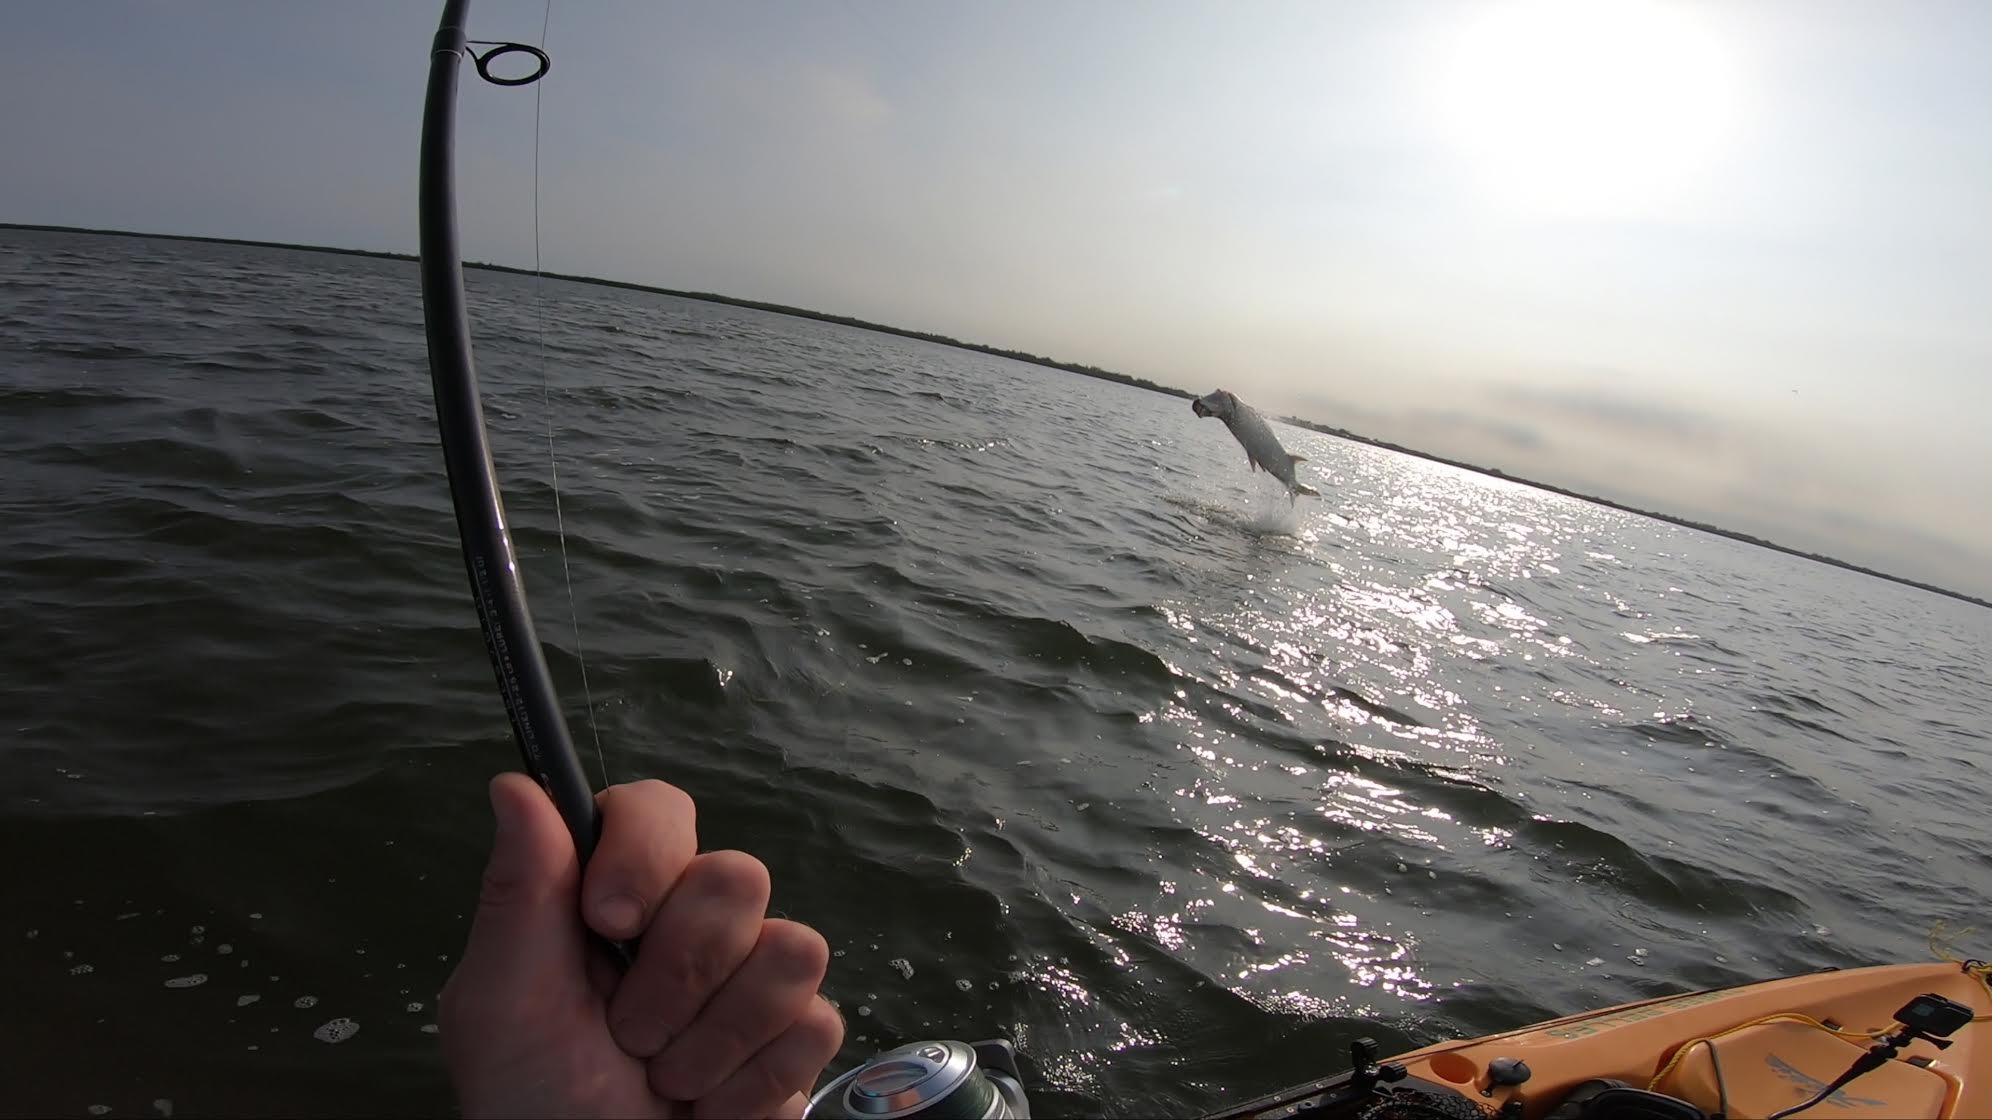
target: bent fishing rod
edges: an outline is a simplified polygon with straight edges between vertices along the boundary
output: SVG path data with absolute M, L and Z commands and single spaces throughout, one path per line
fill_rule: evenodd
M 550 794 L 572 837 L 579 860 L 584 866 L 598 842 L 602 819 L 573 743 L 533 624 L 496 475 L 474 367 L 456 217 L 454 171 L 455 110 L 461 61 L 468 55 L 483 78 L 498 85 L 526 85 L 544 76 L 551 64 L 542 49 L 515 43 L 469 41 L 464 25 L 469 0 L 447 0 L 432 51 L 420 152 L 420 262 L 425 322 L 438 425 L 470 588 L 496 678 L 526 769 Z M 849 1115 L 848 1100 L 875 1102 L 882 1082 L 902 1117 L 970 1115 L 997 1120 L 1027 1120 L 1030 1112 L 1013 1048 L 1006 1039 L 968 1044 L 952 1041 L 916 1043 L 878 1054 L 815 1092 L 804 1114 L 809 1117 Z M 537 61 L 537 70 L 513 79 L 493 76 L 490 60 L 508 54 L 527 54 Z M 628 967 L 633 951 L 627 943 L 604 942 L 620 965 Z M 904 1085 L 909 1067 L 923 1071 L 917 1085 Z M 481 55 L 468 49 L 474 43 L 492 48 Z
M 530 612 L 490 448 L 473 360 L 456 216 L 454 152 L 457 91 L 462 60 L 468 55 L 485 81 L 508 86 L 526 85 L 544 76 L 551 62 L 540 48 L 514 43 L 491 43 L 482 55 L 472 52 L 465 28 L 468 0 L 447 0 L 433 44 L 421 139 L 419 196 L 420 264 L 426 334 L 439 431 L 469 584 L 498 686 L 527 772 L 549 793 L 572 837 L 578 858 L 585 865 L 600 838 L 601 816 L 573 743 Z M 510 54 L 526 54 L 538 62 L 534 72 L 511 79 L 491 74 L 490 60 Z

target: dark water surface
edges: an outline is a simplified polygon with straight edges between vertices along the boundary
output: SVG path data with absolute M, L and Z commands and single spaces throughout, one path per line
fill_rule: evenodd
M 1992 611 L 1311 432 L 1281 430 L 1326 498 L 1287 509 L 1221 428 L 1174 398 L 896 337 L 628 291 L 548 283 L 545 344 L 579 630 L 611 777 L 666 777 L 697 796 L 706 844 L 750 849 L 774 869 L 777 908 L 824 931 L 838 952 L 828 984 L 851 1023 L 848 1059 L 911 1037 L 1012 1035 L 1028 1053 L 1046 1112 L 1181 1113 L 1333 1070 L 1356 1032 L 1397 1047 L 1639 997 L 1833 965 L 1922 958 L 1931 923 L 1983 918 L 1992 880 L 1984 817 Z M 7 595 L 0 830 L 0 1050 L 7 1112 L 414 1114 L 450 1108 L 431 1025 L 488 842 L 484 781 L 515 758 L 468 599 L 435 437 L 413 265 L 267 249 L 8 231 L 0 234 L 0 564 Z M 469 279 L 488 409 L 543 635 L 582 743 L 590 742 L 553 518 L 531 280 L 476 272 Z

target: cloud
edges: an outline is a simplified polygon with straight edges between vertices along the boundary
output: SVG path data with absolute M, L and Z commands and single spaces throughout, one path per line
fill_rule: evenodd
M 1415 408 L 1403 413 L 1404 422 L 1430 431 L 1451 433 L 1452 438 L 1470 437 L 1493 441 L 1511 448 L 1531 451 L 1543 448 L 1546 442 L 1543 433 L 1528 423 L 1455 409 Z
M 1724 433 L 1725 425 L 1711 414 L 1687 406 L 1664 403 L 1651 394 L 1623 395 L 1596 388 L 1559 388 L 1531 385 L 1509 385 L 1496 389 L 1496 397 L 1528 410 L 1547 423 L 1559 417 L 1571 421 L 1600 424 L 1617 430 L 1683 437 L 1715 437 Z M 1626 384 L 1637 384 L 1637 379 L 1625 377 Z
M 1964 473 L 1933 483 L 1917 463 L 1889 453 L 1845 420 L 1817 414 L 1703 409 L 1613 390 L 1593 383 L 1454 385 L 1452 405 L 1341 400 L 1318 392 L 1292 399 L 1295 414 L 1404 446 L 1647 509 L 1762 537 L 1775 543 L 1980 595 L 1992 593 L 1984 558 L 1992 552 L 1992 525 L 1958 514 L 1974 505 L 1972 478 Z

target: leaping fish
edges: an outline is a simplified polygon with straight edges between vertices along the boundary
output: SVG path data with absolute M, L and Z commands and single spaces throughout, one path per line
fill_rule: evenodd
M 1306 461 L 1304 457 L 1292 455 L 1285 451 L 1270 426 L 1258 412 L 1228 391 L 1220 389 L 1192 401 L 1193 411 L 1200 417 L 1214 416 L 1222 420 L 1247 453 L 1252 469 L 1263 469 L 1288 487 L 1290 499 L 1299 495 L 1320 496 L 1318 491 L 1298 482 L 1295 477 L 1295 464 Z

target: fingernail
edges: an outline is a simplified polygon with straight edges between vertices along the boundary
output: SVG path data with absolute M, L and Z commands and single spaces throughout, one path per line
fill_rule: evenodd
M 626 893 L 611 894 L 597 902 L 595 909 L 597 923 L 605 933 L 626 938 L 639 932 L 637 928 L 642 916 L 642 906 L 639 900 Z

